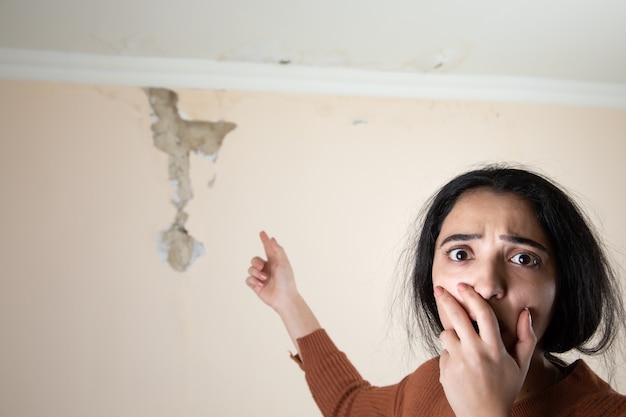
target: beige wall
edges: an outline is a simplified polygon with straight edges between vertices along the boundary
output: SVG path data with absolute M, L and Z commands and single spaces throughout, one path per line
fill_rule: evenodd
M 379 99 L 210 91 L 180 91 L 182 111 L 194 118 L 234 121 L 239 127 L 227 136 L 215 167 L 195 156 L 191 160 L 195 197 L 188 206 L 190 232 L 207 250 L 185 273 L 175 272 L 157 257 L 157 233 L 169 225 L 174 214 L 167 177 L 167 156 L 152 146 L 150 109 L 142 89 L 136 88 L 0 81 L 0 179 L 2 198 L 0 249 L 0 416 L 318 416 L 299 369 L 287 358 L 290 342 L 277 317 L 243 285 L 249 259 L 261 250 L 256 232 L 266 228 L 289 250 L 302 290 L 332 336 L 373 384 L 394 383 L 420 361 L 411 359 L 398 324 L 390 316 L 396 259 L 405 242 L 405 233 L 425 198 L 451 176 L 482 162 L 513 161 L 535 167 L 577 192 L 621 265 L 626 265 L 626 199 L 624 195 L 626 110 L 539 105 Z M 617 374 L 616 386 L 626 392 L 626 374 Z M 218 174 L 213 188 L 206 186 L 214 169 Z

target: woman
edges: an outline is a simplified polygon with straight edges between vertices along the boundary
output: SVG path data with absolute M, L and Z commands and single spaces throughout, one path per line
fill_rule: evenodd
M 297 290 L 289 261 L 276 240 L 260 233 L 267 259 L 253 257 L 246 282 L 259 297 L 280 315 L 299 353 L 295 358 L 303 369 L 314 397 L 324 416 L 595 416 L 626 416 L 626 397 L 617 393 L 581 360 L 567 366 L 553 355 L 575 349 L 585 353 L 600 353 L 610 346 L 625 318 L 619 287 L 598 241 L 576 204 L 561 190 L 542 176 L 525 170 L 497 167 L 488 167 L 458 176 L 443 187 L 429 203 L 415 249 L 410 284 L 412 306 L 425 337 L 430 337 L 430 346 L 441 345 L 440 353 L 396 385 L 375 388 L 365 381 L 329 338 Z

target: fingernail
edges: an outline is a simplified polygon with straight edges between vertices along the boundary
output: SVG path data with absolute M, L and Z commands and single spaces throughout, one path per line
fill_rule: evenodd
M 470 287 L 467 284 L 463 283 L 459 283 L 457 287 L 458 287 L 459 291 L 464 291 L 468 289 Z
M 526 310 L 528 313 L 530 327 L 532 328 L 533 324 L 533 321 L 531 313 L 529 309 L 530 308 L 526 308 Z
M 437 285 L 434 289 L 434 293 L 436 297 L 441 296 L 439 295 L 443 294 L 444 290 L 442 287 L 438 286 Z

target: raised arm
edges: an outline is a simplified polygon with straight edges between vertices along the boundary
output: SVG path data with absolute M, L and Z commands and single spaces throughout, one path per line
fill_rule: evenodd
M 340 352 L 324 332 L 313 333 L 321 328 L 318 321 L 296 288 L 293 271 L 285 252 L 274 238 L 269 238 L 264 231 L 260 235 L 265 253 L 265 259 L 257 256 L 252 259 L 246 282 L 259 298 L 278 313 L 300 355 L 301 365 L 313 397 L 325 417 L 378 417 L 392 415 L 390 411 L 395 403 L 395 388 L 376 389 L 363 379 L 344 354 Z M 301 347 L 296 340 L 303 337 Z
M 265 253 L 265 259 L 258 256 L 254 257 L 248 270 L 249 275 L 246 279 L 246 283 L 257 295 L 260 299 L 275 310 L 283 322 L 294 345 L 298 349 L 297 339 L 307 335 L 321 328 L 315 316 L 297 289 L 292 268 L 284 250 L 277 242 L 275 238 L 270 238 L 265 232 L 261 232 L 260 236 Z

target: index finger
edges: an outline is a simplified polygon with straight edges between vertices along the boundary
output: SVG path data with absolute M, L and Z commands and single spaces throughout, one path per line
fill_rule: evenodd
M 286 256 L 282 248 L 278 243 L 274 237 L 270 238 L 265 231 L 260 231 L 260 238 L 262 242 L 268 260 L 273 259 L 276 261 L 280 261 L 285 260 Z
M 266 255 L 270 256 L 270 254 L 274 254 L 275 253 L 275 249 L 273 246 L 273 242 L 275 242 L 275 240 L 271 239 L 265 231 L 261 231 L 259 235 L 265 251 Z
M 445 330 L 453 329 L 461 340 L 470 340 L 478 337 L 478 336 L 472 324 L 469 314 L 456 298 L 442 287 L 437 287 L 435 290 L 436 299 L 440 312 L 439 311 L 440 316 L 446 315 L 450 325 L 446 327 L 445 323 L 446 320 L 442 320 Z
M 458 287 L 460 295 L 465 303 L 469 315 L 474 318 L 478 326 L 480 338 L 490 345 L 495 345 L 502 342 L 498 320 L 493 310 L 487 301 L 470 286 L 462 283 Z

